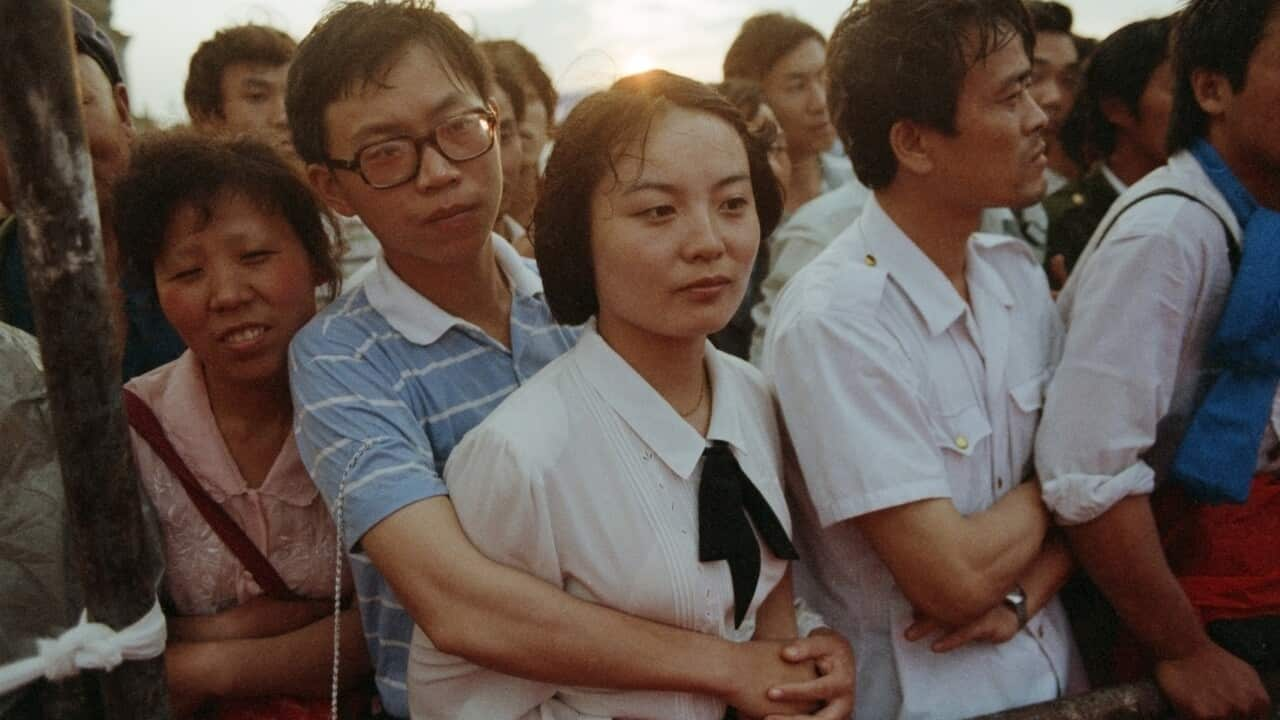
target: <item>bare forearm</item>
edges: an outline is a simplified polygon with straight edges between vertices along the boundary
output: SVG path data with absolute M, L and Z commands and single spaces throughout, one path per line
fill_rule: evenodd
M 234 698 L 281 694 L 303 697 L 325 697 L 330 691 L 333 642 L 333 617 L 329 616 L 297 630 L 275 637 L 230 640 L 188 644 L 171 649 L 168 670 L 171 676 L 180 676 L 190 693 L 209 698 Z M 347 688 L 371 669 L 357 609 L 342 612 L 341 632 L 340 687 Z
M 928 500 L 863 516 L 856 521 L 893 574 L 907 599 L 925 614 L 952 626 L 964 625 L 986 612 L 1017 582 L 1040 550 L 1049 519 L 1033 484 L 1025 484 L 1008 493 L 991 508 L 967 517 L 959 515 L 950 499 Z
M 545 682 L 625 689 L 659 689 L 720 695 L 726 681 L 711 666 L 728 669 L 733 645 L 717 637 L 669 627 L 576 599 L 560 589 L 524 573 L 495 564 L 491 567 L 478 567 L 466 579 L 458 578 L 445 593 L 435 593 L 429 608 L 416 603 L 397 587 L 397 593 L 439 649 L 502 672 Z
M 1134 633 L 1161 659 L 1183 657 L 1208 642 L 1198 617 L 1167 564 L 1147 495 L 1127 497 L 1091 522 L 1064 528 L 1078 560 Z
M 260 597 L 214 615 L 194 616 L 172 616 L 167 619 L 170 637 L 181 642 L 199 642 L 270 637 L 279 635 L 299 629 L 323 617 L 332 611 L 332 603 L 327 601 L 281 601 Z
M 1060 530 L 1054 528 L 1047 535 L 1041 550 L 1022 576 L 1019 582 L 1027 596 L 1028 614 L 1033 615 L 1043 609 L 1058 592 L 1070 577 L 1075 567 L 1075 561 Z
M 754 639 L 789 640 L 794 639 L 798 636 L 791 567 L 788 567 L 786 574 L 760 606 L 757 612 Z

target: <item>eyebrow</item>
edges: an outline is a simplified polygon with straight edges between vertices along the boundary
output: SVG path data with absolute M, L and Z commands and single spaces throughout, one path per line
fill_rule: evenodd
M 279 84 L 257 77 L 248 77 L 243 80 L 241 84 L 241 88 L 256 89 L 270 89 L 277 86 Z
M 678 195 L 679 189 L 675 184 L 652 181 L 645 181 L 641 180 L 631 184 L 623 191 L 623 196 L 648 190 L 653 190 Z M 713 189 L 718 190 L 724 187 L 742 182 L 749 182 L 751 177 L 747 174 L 737 174 L 720 179 L 713 185 Z
M 403 120 L 389 120 L 382 122 L 377 122 L 357 127 L 351 138 L 352 145 L 357 148 L 361 147 L 370 138 L 381 135 L 402 134 L 409 130 Z M 428 118 L 433 119 L 450 112 L 464 104 L 463 95 L 457 91 L 451 91 L 447 96 L 430 109 L 427 115 Z

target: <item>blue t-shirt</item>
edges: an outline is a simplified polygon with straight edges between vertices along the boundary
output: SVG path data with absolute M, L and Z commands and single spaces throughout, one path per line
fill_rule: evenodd
M 359 547 L 360 538 L 374 525 L 410 503 L 448 493 L 441 475 L 449 456 L 465 433 L 485 419 L 509 394 L 576 342 L 578 330 L 557 325 L 542 295 L 541 284 L 530 261 L 519 259 L 503 240 L 494 241 L 499 261 L 513 286 L 509 350 L 476 327 L 444 312 L 403 283 L 380 257 L 378 268 L 362 287 L 338 299 L 301 330 L 290 345 L 290 369 L 296 416 L 295 434 L 303 462 L 337 518 L 341 494 L 340 532 L 348 548 L 366 636 L 384 709 L 393 716 L 408 717 L 406 673 L 413 622 L 381 574 Z

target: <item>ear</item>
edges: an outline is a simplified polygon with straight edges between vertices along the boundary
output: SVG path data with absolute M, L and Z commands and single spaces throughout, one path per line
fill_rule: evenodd
M 898 162 L 900 168 L 917 175 L 927 174 L 934 169 L 934 162 L 930 152 L 930 135 L 933 131 L 923 128 L 911 120 L 897 120 L 890 129 L 889 138 L 890 146 Z
M 1120 128 L 1131 128 L 1136 125 L 1137 119 L 1131 109 L 1119 98 L 1110 97 L 1101 101 L 1099 107 L 1103 115 L 1110 124 Z
M 1224 74 L 1203 69 L 1197 69 L 1192 72 L 1190 78 L 1191 87 L 1196 99 L 1197 103 L 1204 112 L 1210 116 L 1220 115 L 1226 110 L 1231 98 L 1234 94 L 1229 81 Z
M 131 113 L 129 96 L 127 88 L 124 83 L 116 83 L 112 88 L 112 94 L 113 100 L 117 114 L 123 126 L 127 128 L 132 135 L 134 129 L 134 125 Z
M 306 168 L 306 175 L 312 187 L 325 203 L 336 212 L 346 217 L 352 217 L 356 215 L 356 211 L 347 198 L 345 190 L 338 181 L 331 168 L 318 163 L 309 163 Z

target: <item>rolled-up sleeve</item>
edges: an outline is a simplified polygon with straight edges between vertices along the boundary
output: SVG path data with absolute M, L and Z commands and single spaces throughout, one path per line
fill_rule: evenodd
M 1180 358 L 1198 288 L 1197 252 L 1164 233 L 1134 233 L 1109 236 L 1075 278 L 1078 284 L 1064 309 L 1068 330 L 1062 360 L 1047 391 L 1045 408 L 1036 441 L 1036 463 L 1046 504 L 1061 524 L 1078 524 L 1094 520 L 1126 496 L 1151 493 L 1156 473 L 1143 457 L 1155 444 L 1160 423 L 1169 411 L 1178 374 Z

